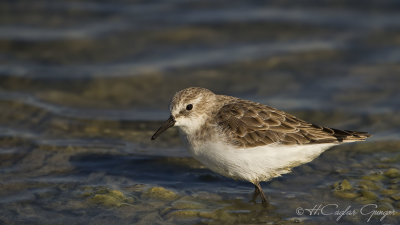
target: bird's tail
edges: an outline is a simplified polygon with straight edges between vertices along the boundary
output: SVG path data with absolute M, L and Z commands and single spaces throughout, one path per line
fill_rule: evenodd
M 367 138 L 371 136 L 372 135 L 366 132 L 353 131 L 347 130 L 343 130 L 331 128 L 334 132 L 333 136 L 336 137 L 339 142 L 348 142 L 363 141 Z

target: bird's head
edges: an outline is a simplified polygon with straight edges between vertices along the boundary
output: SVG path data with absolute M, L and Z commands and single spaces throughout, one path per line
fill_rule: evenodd
M 204 123 L 211 110 L 215 103 L 216 95 L 208 89 L 196 87 L 191 87 L 182 90 L 176 93 L 172 99 L 170 106 L 170 110 L 171 114 L 169 118 L 154 134 L 151 139 L 153 140 L 157 138 L 160 134 L 169 128 L 173 126 L 177 126 L 181 128 L 181 130 L 187 134 L 189 134 L 195 131 L 201 127 Z

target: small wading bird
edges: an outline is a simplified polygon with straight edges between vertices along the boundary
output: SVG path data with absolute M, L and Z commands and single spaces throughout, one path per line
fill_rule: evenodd
M 258 103 L 229 96 L 215 94 L 208 89 L 196 87 L 190 87 L 176 93 L 171 102 L 170 107 L 171 116 L 155 133 L 150 139 L 154 140 L 164 131 L 173 126 L 178 126 L 187 139 L 191 155 L 211 170 L 224 176 L 235 179 L 248 181 L 254 184 L 255 188 L 252 200 L 253 202 L 260 194 L 263 206 L 269 205 L 267 199 L 259 183 L 289 172 L 292 168 L 311 161 L 330 147 L 346 142 L 362 141 L 369 137 L 369 133 L 323 127 L 304 121 L 277 109 Z

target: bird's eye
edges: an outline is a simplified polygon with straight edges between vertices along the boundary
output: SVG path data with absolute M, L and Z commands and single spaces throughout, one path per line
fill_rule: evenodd
M 186 110 L 192 110 L 193 106 L 192 104 L 188 104 L 186 107 Z

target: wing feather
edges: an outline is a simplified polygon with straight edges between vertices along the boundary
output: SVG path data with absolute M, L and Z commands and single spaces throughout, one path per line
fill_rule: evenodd
M 282 111 L 254 102 L 237 99 L 236 100 L 224 106 L 218 111 L 216 119 L 217 126 L 228 136 L 231 143 L 240 147 L 252 147 L 276 143 L 287 145 L 321 143 L 330 143 L 341 142 L 347 140 L 352 141 L 363 140 L 370 135 L 364 132 L 359 132 L 329 128 L 316 125 L 306 122 Z

